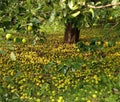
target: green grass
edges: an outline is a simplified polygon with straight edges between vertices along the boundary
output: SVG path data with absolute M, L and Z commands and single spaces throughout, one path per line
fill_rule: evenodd
M 47 32 L 49 34 L 46 35 L 47 39 L 44 43 L 37 42 L 36 45 L 33 45 L 33 40 L 32 35 L 19 34 L 13 35 L 13 38 L 17 36 L 20 38 L 26 37 L 27 43 L 24 44 L 20 42 L 16 43 L 12 40 L 8 42 L 5 38 L 5 34 L 1 32 L 1 39 L 5 39 L 1 41 L 0 50 L 5 52 L 0 53 L 0 102 L 120 102 L 120 42 L 119 36 L 117 32 L 113 31 L 106 35 L 109 29 L 95 28 L 93 30 L 89 29 L 82 29 L 81 32 L 80 43 L 76 44 L 63 44 L 63 27 L 56 26 L 56 30 L 46 27 L 48 29 Z M 14 61 L 10 59 L 10 53 L 13 51 L 17 59 Z M 105 43 L 111 41 L 117 44 L 109 46 Z M 95 42 L 104 42 L 100 45 L 96 43 L 91 45 L 91 43 L 95 38 Z M 79 47 L 82 41 L 84 45 L 83 47 Z M 87 50 L 84 48 L 87 47 Z

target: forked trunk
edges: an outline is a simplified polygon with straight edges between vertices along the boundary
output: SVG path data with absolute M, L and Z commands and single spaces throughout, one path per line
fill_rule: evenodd
M 79 36 L 80 30 L 78 28 L 72 27 L 74 26 L 70 23 L 68 23 L 65 25 L 65 29 L 64 40 L 65 43 L 75 43 L 79 41 Z

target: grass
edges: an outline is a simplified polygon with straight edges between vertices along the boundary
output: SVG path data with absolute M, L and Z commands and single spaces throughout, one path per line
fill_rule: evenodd
M 43 43 L 37 42 L 35 46 L 32 43 L 32 35 L 30 35 L 18 34 L 17 35 L 18 36 L 22 38 L 23 36 L 27 38 L 27 43 L 23 44 L 24 43 L 15 43 L 12 41 L 6 41 L 4 32 L 2 33 L 1 42 L 1 51 L 4 50 L 0 55 L 0 96 L 0 102 L 120 102 L 120 45 L 120 41 L 118 33 L 114 31 L 107 35 L 105 34 L 109 29 L 94 28 L 93 30 L 89 29 L 82 29 L 81 34 L 80 43 L 76 44 L 64 44 L 62 40 L 63 38 L 63 27 L 56 26 L 56 30 L 53 31 L 52 28 L 47 27 L 47 33 L 50 32 L 47 36 L 47 40 Z M 14 61 L 10 59 L 10 53 L 13 51 L 17 59 Z M 112 46 L 108 46 L 109 40 L 117 44 Z M 94 38 L 95 40 L 96 44 L 90 44 Z M 86 46 L 80 47 L 81 42 Z M 96 43 L 100 41 L 104 43 L 102 44 Z M 84 49 L 87 47 L 87 50 Z M 15 37 L 16 35 L 13 35 Z

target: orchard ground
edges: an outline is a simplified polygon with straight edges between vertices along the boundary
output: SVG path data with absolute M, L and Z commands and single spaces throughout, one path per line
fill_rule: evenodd
M 25 43 L 19 42 L 15 42 L 12 40 L 8 41 L 5 36 L 7 35 L 4 32 L 0 34 L 1 37 L 0 50 L 0 102 L 120 102 L 120 40 L 118 31 L 109 31 L 106 27 L 105 29 L 101 28 L 92 28 L 82 29 L 80 38 L 80 42 L 76 44 L 63 44 L 63 28 L 61 27 L 55 28 L 55 26 L 50 28 L 46 26 L 45 31 L 47 28 L 47 33 L 45 42 L 41 44 L 38 40 L 34 46 L 33 43 L 34 40 L 32 34 L 27 34 L 29 35 L 18 33 L 12 34 L 13 39 L 17 37 L 21 38 L 18 40 L 25 38 L 26 42 Z M 10 52 L 14 52 L 16 60 L 10 60 Z

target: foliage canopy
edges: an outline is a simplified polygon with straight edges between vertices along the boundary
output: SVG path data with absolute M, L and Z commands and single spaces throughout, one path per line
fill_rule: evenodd
M 35 26 L 39 26 L 36 24 L 42 24 L 43 21 L 49 21 L 51 22 L 56 19 L 64 22 L 65 23 L 70 22 L 74 24 L 72 25 L 79 27 L 77 28 L 92 26 L 93 24 L 100 23 L 100 21 L 108 22 L 108 18 L 112 16 L 116 21 L 117 22 L 119 21 L 119 17 L 120 15 L 119 10 L 120 12 L 120 7 L 118 6 L 109 7 L 108 9 L 102 8 L 104 9 L 96 9 L 88 6 L 86 5 L 99 6 L 109 4 L 114 4 L 119 3 L 119 0 L 106 0 L 108 1 L 102 0 L 95 0 L 96 2 L 91 1 L 93 0 L 43 0 L 45 1 L 41 0 L 1 0 L 0 3 L 0 21 L 1 19 L 0 27 L 4 27 L 4 29 L 10 29 L 25 30 L 25 26 L 30 25 L 28 24 L 34 23 Z

